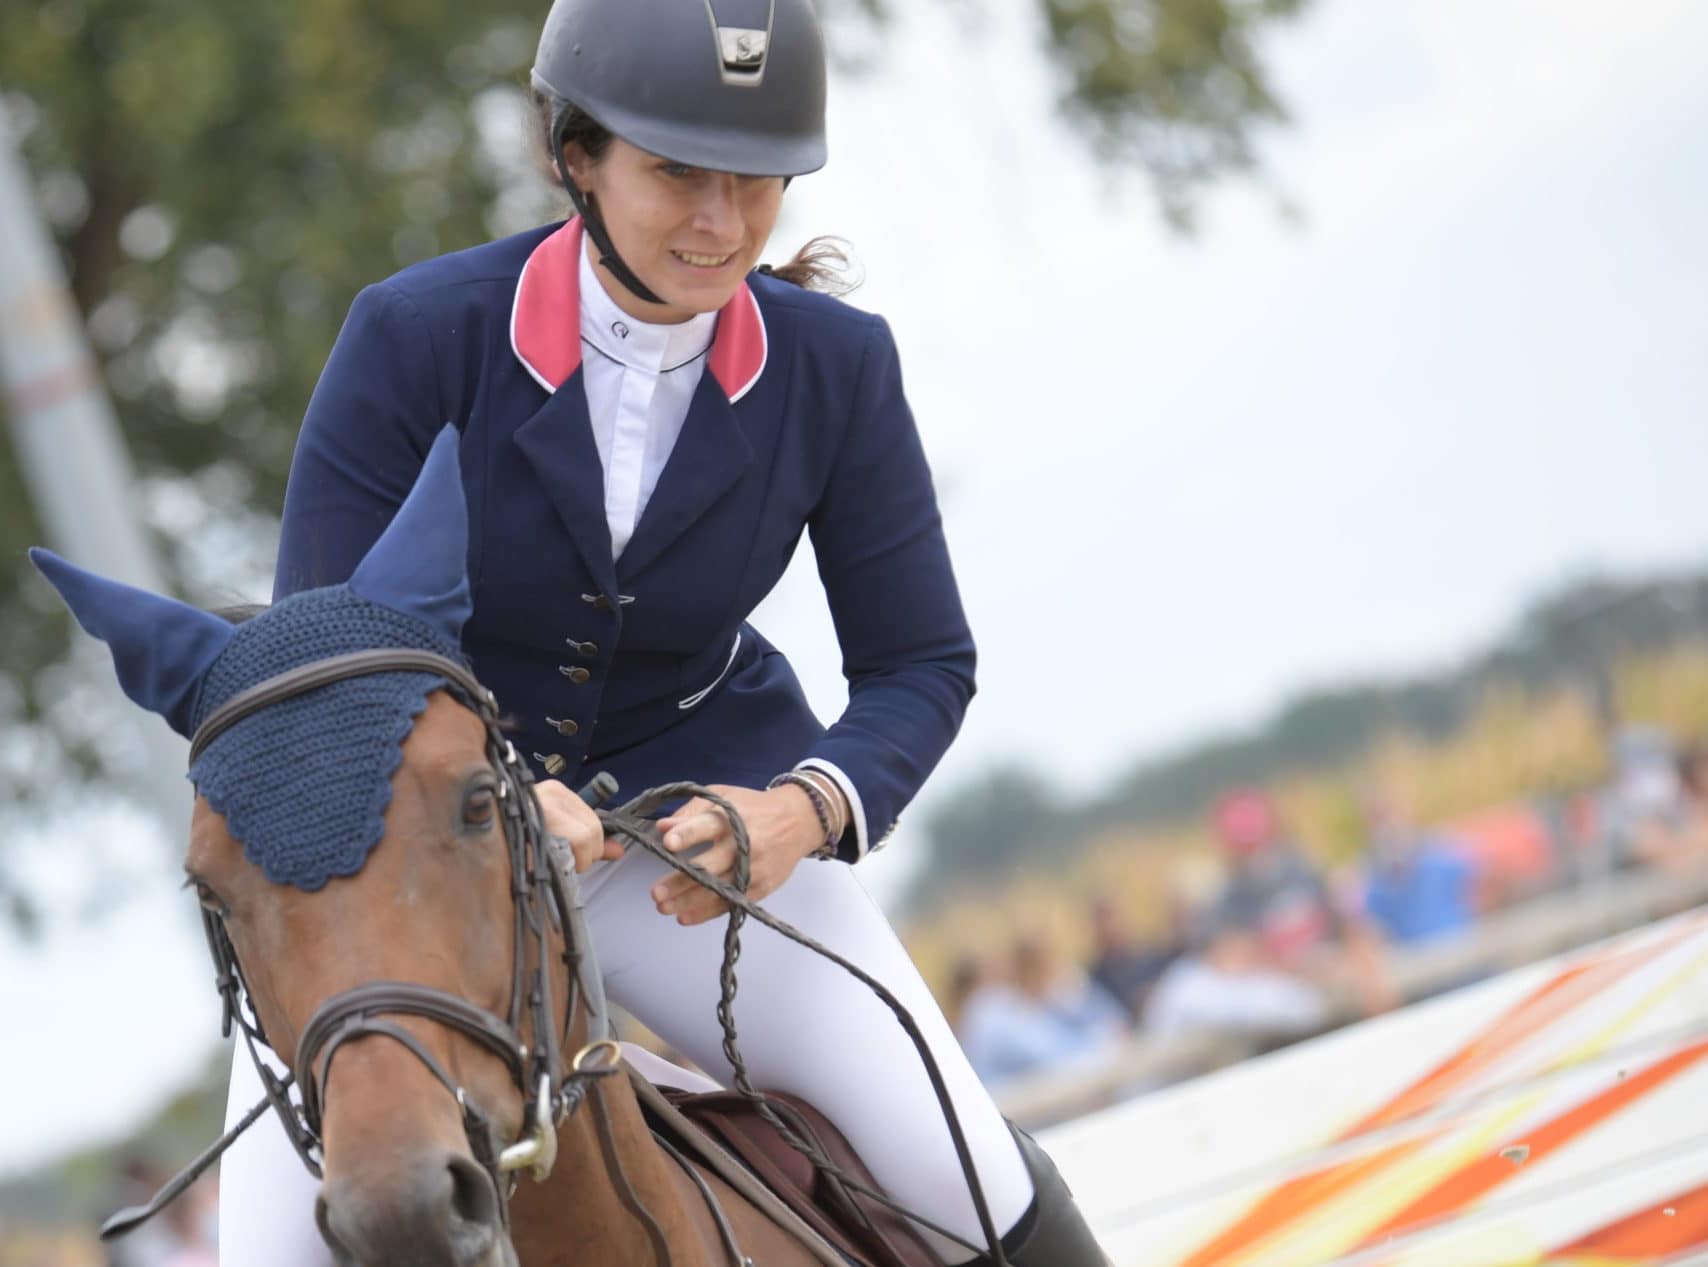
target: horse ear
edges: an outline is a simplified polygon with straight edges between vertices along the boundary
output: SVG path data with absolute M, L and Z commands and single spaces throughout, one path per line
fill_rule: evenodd
M 458 457 L 458 433 L 452 424 L 440 430 L 413 488 L 392 521 L 355 570 L 349 582 L 350 589 L 362 597 L 425 621 L 454 643 L 460 644 L 462 627 L 473 609 L 467 574 L 468 520 Z
M 164 717 L 176 732 L 189 738 L 196 692 L 208 668 L 234 637 L 234 626 L 219 617 L 179 601 L 102 577 L 69 563 L 45 548 L 32 548 L 28 556 L 41 574 L 55 587 L 83 629 L 108 645 L 121 687 L 132 701 Z

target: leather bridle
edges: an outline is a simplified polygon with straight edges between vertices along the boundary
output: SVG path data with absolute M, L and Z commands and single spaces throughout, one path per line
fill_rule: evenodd
M 557 1155 L 557 1126 L 579 1106 L 594 1081 L 617 1071 L 621 1060 L 582 918 L 579 890 L 566 844 L 545 831 L 528 768 L 500 729 L 496 699 L 464 666 L 442 655 L 413 649 L 381 649 L 325 658 L 275 676 L 233 697 L 207 717 L 191 741 L 191 763 L 228 728 L 268 706 L 336 682 L 377 673 L 428 673 L 443 678 L 449 691 L 482 720 L 488 758 L 498 778 L 498 797 L 511 870 L 511 892 L 515 910 L 510 1000 L 503 1018 L 433 986 L 372 980 L 323 1001 L 302 1030 L 290 1075 L 278 1076 L 259 1052 L 270 1045 L 248 995 L 240 966 L 220 913 L 203 908 L 203 922 L 223 1004 L 222 1034 L 229 1036 L 234 1023 L 241 1029 L 266 1093 L 266 1099 L 144 1209 L 121 1211 L 103 1229 L 103 1236 L 119 1235 L 162 1208 L 270 1104 L 310 1174 L 322 1178 L 322 1111 L 330 1063 L 342 1044 L 362 1036 L 385 1036 L 409 1050 L 457 1100 L 471 1152 L 492 1180 L 506 1226 L 515 1172 L 526 1168 L 537 1181 L 547 1178 Z M 526 1105 L 521 1137 L 503 1148 L 495 1147 L 490 1120 L 420 1039 L 388 1016 L 418 1016 L 463 1034 L 503 1060 Z M 553 931 L 561 934 L 563 963 L 568 967 L 569 997 L 561 1023 L 554 1015 L 549 965 Z M 588 1016 L 587 1041 L 565 1068 L 560 1056 L 581 999 Z M 288 1095 L 293 1079 L 301 1088 L 300 1109 Z M 533 1045 L 522 1038 L 524 1022 Z

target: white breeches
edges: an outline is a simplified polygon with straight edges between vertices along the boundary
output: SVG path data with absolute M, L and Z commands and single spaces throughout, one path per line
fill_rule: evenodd
M 756 1087 L 791 1093 L 810 1101 L 842 1131 L 885 1189 L 973 1243 L 983 1244 L 977 1219 L 937 1098 L 914 1047 L 888 1008 L 844 970 L 751 920 L 744 926 L 734 1016 L 743 1057 Z M 918 971 L 852 868 L 840 863 L 807 861 L 764 907 L 883 981 L 914 1017 L 935 1056 L 959 1113 L 998 1232 L 1011 1229 L 1031 1202 L 1032 1184 L 1006 1125 L 970 1066 Z M 609 997 L 722 1084 L 731 1079 L 715 1014 L 724 920 L 686 928 L 657 913 L 648 893 L 667 868 L 637 849 L 584 875 L 588 921 Z M 220 1262 L 223 1267 L 332 1267 L 312 1218 L 317 1183 L 304 1169 L 275 1118 L 268 1113 L 225 1155 L 220 1172 Z M 227 1124 L 262 1097 L 246 1048 L 237 1044 Z M 940 1246 L 949 1262 L 966 1261 L 971 1251 L 945 1243 Z

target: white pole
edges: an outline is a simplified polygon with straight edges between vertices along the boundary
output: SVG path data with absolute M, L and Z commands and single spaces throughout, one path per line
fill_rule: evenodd
M 136 512 L 133 473 L 124 442 L 66 286 L 54 245 L 36 207 L 30 180 L 0 96 L 0 384 L 21 473 L 51 546 L 79 565 L 121 581 L 163 593 L 166 587 L 147 535 Z M 192 797 L 184 775 L 188 746 L 160 720 L 127 705 L 125 712 L 141 726 L 146 765 L 144 794 L 173 841 L 186 841 Z

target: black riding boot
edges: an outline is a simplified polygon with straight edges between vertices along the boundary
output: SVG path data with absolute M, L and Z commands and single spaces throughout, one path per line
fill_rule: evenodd
M 1108 1257 L 1102 1252 L 1055 1164 L 1030 1135 L 1010 1124 L 1027 1166 L 1035 1191 L 1034 1201 L 1013 1229 L 1002 1237 L 1002 1250 L 1010 1267 L 1110 1267 Z M 978 1264 L 991 1264 L 991 1259 L 987 1254 L 974 1261 Z

